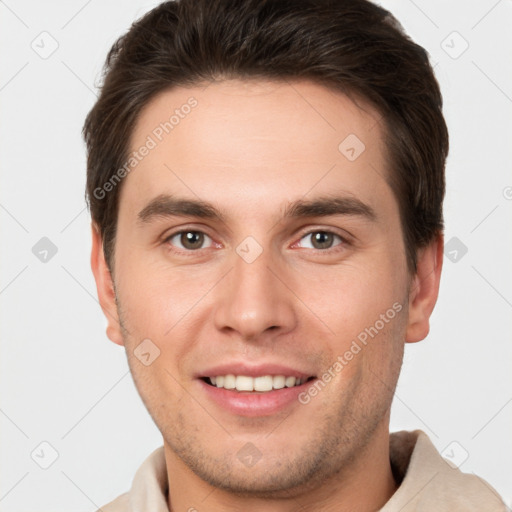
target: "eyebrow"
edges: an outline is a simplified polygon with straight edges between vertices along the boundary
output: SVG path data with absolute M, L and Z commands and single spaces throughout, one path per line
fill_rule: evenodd
M 309 200 L 299 199 L 286 206 L 282 218 L 297 218 L 320 217 L 338 215 L 359 216 L 374 222 L 378 219 L 373 208 L 355 197 L 345 196 L 326 196 Z M 225 224 L 226 220 L 225 215 L 213 205 L 202 200 L 178 198 L 167 194 L 162 194 L 150 201 L 138 214 L 138 219 L 141 224 L 149 223 L 155 219 L 176 216 L 185 216 L 217 220 Z

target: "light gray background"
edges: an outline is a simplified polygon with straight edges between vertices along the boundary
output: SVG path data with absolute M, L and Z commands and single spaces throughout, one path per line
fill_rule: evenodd
M 0 474 L 0 511 L 91 511 L 128 489 L 136 469 L 161 440 L 133 385 L 123 349 L 108 340 L 89 265 L 90 238 L 89 217 L 84 203 L 85 153 L 80 133 L 83 121 L 96 98 L 95 85 L 108 49 L 134 20 L 158 3 L 143 0 L 7 1 L 0 1 L 0 37 L 1 165 L 0 218 L 2 233 L 2 262 L 0 280 L 1 327 L 2 331 L 0 425 L 2 436 Z M 438 449 L 461 464 L 461 470 L 481 475 L 512 504 L 512 390 L 511 381 L 512 245 L 511 226 L 512 204 L 512 2 L 508 0 L 463 1 L 387 0 L 380 3 L 395 14 L 412 37 L 429 51 L 442 87 L 452 146 L 447 166 L 446 241 L 457 238 L 445 259 L 440 296 L 427 340 L 406 347 L 406 357 L 393 408 L 391 430 L 420 428 L 429 434 Z M 48 237 L 59 251 L 43 263 L 31 250 L 42 237 Z M 55 449 L 59 456 L 46 470 L 39 466 L 51 464 Z

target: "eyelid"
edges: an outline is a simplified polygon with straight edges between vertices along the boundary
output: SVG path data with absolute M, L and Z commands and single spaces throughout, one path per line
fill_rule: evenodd
M 353 243 L 354 239 L 353 235 L 345 230 L 329 226 L 330 227 L 320 225 L 318 226 L 309 226 L 302 231 L 299 231 L 297 236 L 299 240 L 308 235 L 319 232 L 332 234 L 337 236 L 341 238 L 344 242 L 348 244 Z
M 185 227 L 176 228 L 173 230 L 166 232 L 162 237 L 162 243 L 170 245 L 175 252 L 191 254 L 192 253 L 197 253 L 205 249 L 209 249 L 213 246 L 218 244 L 211 235 L 208 234 L 204 229 L 200 229 L 196 227 L 185 226 Z M 170 243 L 170 240 L 176 236 L 189 232 L 200 233 L 207 237 L 211 240 L 212 246 L 208 247 L 203 247 L 199 249 L 194 250 L 188 249 L 183 249 L 175 246 Z
M 291 248 L 295 246 L 306 236 L 319 232 L 332 234 L 340 238 L 343 242 L 327 249 L 313 249 L 315 252 L 324 253 L 335 251 L 341 247 L 352 245 L 351 237 L 350 233 L 342 234 L 337 230 L 333 228 L 319 227 L 310 228 L 300 233 L 298 240 L 291 245 Z M 218 245 L 216 246 L 223 245 L 218 242 L 203 229 L 192 226 L 184 226 L 166 233 L 162 237 L 162 242 L 171 245 L 173 251 L 190 254 L 197 253 L 205 249 L 209 249 L 213 247 L 206 247 L 194 250 L 187 249 L 183 249 L 173 246 L 169 243 L 170 239 L 183 233 L 192 232 L 200 233 L 208 237 L 212 242 L 212 246 Z
M 305 249 L 312 250 L 319 253 L 328 253 L 343 249 L 347 246 L 351 245 L 349 237 L 341 234 L 337 230 L 318 227 L 318 228 L 309 229 L 306 231 L 301 233 L 297 241 L 292 244 L 292 248 L 293 247 L 297 246 L 303 238 L 315 233 L 326 233 L 331 234 L 338 237 L 342 242 L 326 249 L 304 248 Z

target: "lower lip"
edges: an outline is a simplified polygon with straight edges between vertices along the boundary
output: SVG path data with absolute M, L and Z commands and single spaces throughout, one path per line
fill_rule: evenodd
M 208 384 L 202 380 L 197 380 L 208 397 L 224 409 L 234 414 L 252 417 L 273 415 L 285 409 L 295 403 L 299 403 L 298 396 L 313 384 L 316 379 L 312 379 L 298 386 L 265 392 L 239 392 L 235 390 L 228 390 L 224 388 L 219 388 Z

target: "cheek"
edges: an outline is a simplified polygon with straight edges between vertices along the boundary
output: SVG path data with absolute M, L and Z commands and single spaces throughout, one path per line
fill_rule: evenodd
M 142 364 L 140 360 L 134 355 L 133 351 L 127 351 L 128 359 L 131 372 L 133 379 L 139 394 L 148 411 L 158 426 L 168 425 L 170 417 L 176 418 L 186 402 L 190 400 L 190 397 L 179 383 L 180 379 L 178 369 L 170 362 L 166 358 L 165 352 L 161 352 L 160 356 L 156 359 L 148 366 Z
M 119 279 L 119 295 L 122 300 L 122 311 L 125 321 L 139 333 L 147 336 L 152 335 L 160 339 L 166 338 L 170 333 L 200 301 L 207 293 L 211 285 L 207 276 L 196 276 L 193 271 L 184 272 L 180 269 L 158 268 L 154 265 L 146 265 L 128 260 L 124 266 L 120 266 Z
M 158 268 L 142 264 L 137 265 L 127 260 L 125 265 L 119 267 L 119 312 L 124 329 L 123 337 L 131 368 L 141 394 L 158 407 L 158 390 L 168 390 L 178 403 L 181 398 L 182 390 L 177 382 L 185 380 L 190 370 L 187 365 L 190 360 L 189 354 L 195 351 L 202 338 L 201 331 L 207 323 L 211 306 L 206 297 L 215 280 L 213 276 L 193 270 Z M 150 340 L 157 348 L 153 350 L 159 355 L 150 366 L 146 367 L 137 359 L 136 354 L 142 351 L 137 348 L 143 340 Z
M 384 269 L 375 269 L 359 267 L 351 267 L 347 265 L 336 269 L 323 276 L 319 274 L 303 280 L 298 292 L 304 304 L 312 310 L 329 328 L 333 337 L 339 340 L 340 344 L 337 348 L 342 349 L 344 344 L 357 336 L 378 322 L 379 331 L 383 329 L 381 315 L 385 316 L 384 320 L 389 320 L 395 318 L 397 309 L 401 309 L 405 288 L 395 273 Z M 395 302 L 400 305 L 392 309 Z

